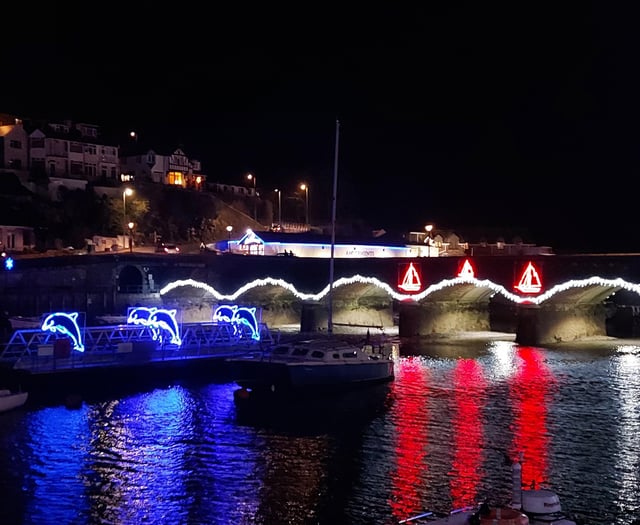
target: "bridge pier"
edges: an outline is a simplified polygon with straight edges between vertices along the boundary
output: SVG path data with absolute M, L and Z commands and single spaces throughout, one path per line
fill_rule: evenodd
M 307 333 L 321 331 L 323 327 L 326 328 L 328 320 L 328 314 L 325 306 L 318 302 L 307 302 L 302 302 L 302 306 L 300 320 L 300 332 Z
M 433 302 L 427 301 L 419 304 L 406 302 L 399 305 L 399 336 L 404 337 L 422 336 L 470 331 L 490 331 L 490 316 L 487 302 Z
M 354 327 L 363 328 L 368 327 L 381 329 L 393 327 L 393 306 L 390 301 L 385 304 L 365 305 L 361 302 L 352 303 L 348 301 L 336 300 L 333 304 L 332 322 L 336 325 L 334 331 L 339 332 L 341 327 Z M 300 321 L 301 332 L 323 331 L 328 329 L 328 307 L 325 303 L 303 302 Z
M 540 344 L 539 328 L 540 308 L 537 304 L 522 304 L 518 306 L 517 313 L 517 325 L 515 342 L 521 345 L 534 346 Z
M 518 320 L 516 336 L 516 343 L 524 345 L 542 345 L 573 341 L 596 336 L 606 336 L 606 307 L 602 304 L 550 304 L 541 306 L 528 304 L 518 306 Z

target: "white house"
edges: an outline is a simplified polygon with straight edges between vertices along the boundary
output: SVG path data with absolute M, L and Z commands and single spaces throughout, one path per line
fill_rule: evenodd
M 29 136 L 29 165 L 33 171 L 41 171 L 50 177 L 77 179 L 82 179 L 88 181 L 118 181 L 120 171 L 118 146 L 107 144 L 99 138 L 98 126 L 84 123 L 72 123 L 67 121 L 63 123 L 51 123 L 33 130 Z

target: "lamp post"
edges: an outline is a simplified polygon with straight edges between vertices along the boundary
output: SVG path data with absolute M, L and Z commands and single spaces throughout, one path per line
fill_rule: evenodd
M 247 174 L 247 178 L 249 181 L 253 181 L 254 195 L 253 194 L 254 206 L 254 212 L 253 216 L 254 220 L 257 220 L 257 203 L 256 182 L 256 177 L 252 173 L 248 173 L 250 174 Z
M 309 187 L 306 183 L 302 183 L 301 185 L 300 183 L 300 189 L 305 192 L 305 221 L 308 226 L 309 223 L 309 204 L 308 197 Z
M 429 258 L 431 254 L 431 250 L 432 242 L 431 233 L 434 227 L 433 224 L 427 224 L 425 227 L 426 234 L 425 241 L 426 245 L 427 243 L 427 255 Z
M 226 225 L 226 230 L 228 233 L 228 238 L 227 251 L 230 251 L 230 247 L 231 233 L 233 229 L 234 228 L 230 225 L 228 225 L 227 227 Z
M 281 191 L 282 190 L 278 189 L 273 190 L 278 194 L 278 225 L 280 228 L 282 224 L 281 217 Z
M 131 196 L 133 194 L 133 190 L 130 188 L 125 188 L 122 195 L 123 197 L 123 235 L 127 236 L 126 235 L 127 216 L 126 215 L 126 198 L 127 196 Z
M 133 222 L 129 222 L 128 224 L 129 232 L 129 243 L 130 253 L 134 252 L 133 251 L 133 241 L 132 243 L 133 234 L 132 236 L 134 226 L 135 226 Z

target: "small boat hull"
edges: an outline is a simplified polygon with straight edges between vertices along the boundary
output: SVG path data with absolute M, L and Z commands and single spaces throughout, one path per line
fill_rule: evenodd
M 311 389 L 316 390 L 323 390 L 342 389 L 362 385 L 390 381 L 394 378 L 393 363 L 388 361 L 379 363 L 352 365 L 337 364 L 333 365 L 316 365 L 271 363 L 248 361 L 234 361 L 231 365 L 231 370 L 236 383 L 241 387 L 253 390 L 261 390 L 282 391 Z
M 301 391 L 308 390 L 315 392 L 341 390 L 390 381 L 394 379 L 394 361 L 384 355 L 367 353 L 358 347 L 337 344 L 333 346 L 318 342 L 300 342 L 279 345 L 274 350 L 231 359 L 228 362 L 233 379 L 241 388 L 275 392 Z
M 19 407 L 24 405 L 28 398 L 28 392 L 20 392 L 14 393 L 8 390 L 0 390 L 0 412 L 8 411 Z

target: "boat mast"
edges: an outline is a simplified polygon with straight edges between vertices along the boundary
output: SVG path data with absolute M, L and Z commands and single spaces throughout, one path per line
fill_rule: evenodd
M 328 309 L 328 332 L 330 336 L 333 332 L 333 318 L 332 314 L 333 308 L 333 300 L 332 296 L 334 277 L 334 264 L 335 242 L 336 214 L 338 163 L 339 139 L 339 120 L 336 120 L 335 137 L 334 171 L 333 178 L 332 206 L 331 235 L 330 267 L 329 278 Z

